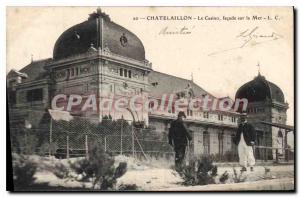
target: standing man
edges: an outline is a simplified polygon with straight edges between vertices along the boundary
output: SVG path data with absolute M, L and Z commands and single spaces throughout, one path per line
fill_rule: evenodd
M 242 171 L 247 171 L 247 169 L 248 163 L 251 171 L 253 171 L 253 166 L 255 165 L 255 161 L 253 147 L 255 143 L 255 132 L 254 128 L 251 124 L 247 122 L 247 117 L 246 113 L 242 113 L 240 119 L 240 123 L 238 127 L 237 133 L 235 137 L 235 142 L 238 146 L 238 148 L 239 162 L 242 167 Z
M 190 141 L 193 139 L 192 138 L 183 122 L 183 117 L 186 118 L 185 112 L 181 111 L 178 114 L 178 118 L 175 120 L 171 122 L 171 127 L 170 125 L 169 133 L 168 138 L 169 136 L 169 143 L 173 148 L 174 146 L 175 156 L 175 167 L 177 171 L 180 171 L 182 167 L 185 155 L 186 147 L 188 145 L 188 141 Z

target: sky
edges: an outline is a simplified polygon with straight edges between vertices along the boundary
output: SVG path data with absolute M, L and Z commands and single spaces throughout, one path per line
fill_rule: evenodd
M 253 79 L 258 73 L 258 69 L 265 78 L 279 86 L 285 95 L 285 99 L 289 104 L 287 124 L 294 125 L 294 89 L 293 16 L 292 7 L 254 7 L 250 8 L 234 7 L 144 7 L 102 7 L 102 11 L 106 12 L 114 22 L 128 29 L 139 37 L 145 47 L 146 57 L 152 64 L 154 70 L 188 79 L 193 78 L 194 82 L 215 96 L 220 97 L 228 96 L 234 98 L 237 89 L 245 83 Z M 18 70 L 30 63 L 31 59 L 36 60 L 52 57 L 53 48 L 57 39 L 66 29 L 87 19 L 89 14 L 96 10 L 96 7 L 7 7 L 7 72 L 13 68 Z M 148 16 L 192 16 L 193 20 L 148 20 L 144 19 L 134 20 L 135 17 L 146 18 Z M 246 43 L 247 33 L 252 31 L 259 36 L 276 36 L 276 39 L 266 38 L 254 38 Z M 221 18 L 226 17 L 244 17 L 249 16 L 251 20 L 208 20 L 217 17 Z M 170 35 L 161 33 L 166 27 L 168 31 L 179 31 L 183 28 L 191 33 L 183 34 Z M 269 16 L 273 20 L 253 20 L 256 16 L 265 18 Z M 202 17 L 207 20 L 197 20 Z

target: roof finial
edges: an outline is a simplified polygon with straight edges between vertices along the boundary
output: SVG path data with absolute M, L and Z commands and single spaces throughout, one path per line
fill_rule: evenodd
M 109 15 L 105 14 L 107 13 L 102 12 L 101 8 L 99 6 L 96 10 L 96 12 L 94 11 L 93 13 L 89 14 L 89 20 L 98 18 L 102 18 L 106 20 L 110 21 L 110 19 Z
M 99 6 L 96 11 L 98 14 L 101 14 L 102 12 L 101 8 Z
M 260 75 L 260 65 L 259 61 L 257 65 L 258 67 L 258 75 Z
M 31 64 L 33 61 L 33 54 L 31 54 Z
M 193 83 L 193 72 L 191 72 L 191 80 Z

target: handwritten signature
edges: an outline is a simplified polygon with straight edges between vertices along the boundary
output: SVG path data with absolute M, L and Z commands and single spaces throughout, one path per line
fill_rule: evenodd
M 264 41 L 276 40 L 281 38 L 284 37 L 274 32 L 271 33 L 266 35 L 264 34 L 262 34 L 256 33 L 259 28 L 257 25 L 256 27 L 251 30 L 248 29 L 240 33 L 237 37 L 238 38 L 243 38 L 244 40 L 240 48 L 242 48 L 248 44 L 251 42 L 249 41 L 255 40 L 256 44 L 259 43 L 266 42 Z M 261 41 L 257 41 L 257 39 L 265 39 Z
M 251 29 L 247 29 L 239 33 L 235 38 L 242 39 L 242 43 L 237 47 L 227 49 L 219 51 L 214 52 L 209 54 L 208 56 L 212 56 L 218 54 L 234 50 L 239 49 L 246 47 L 250 47 L 253 46 L 267 42 L 274 41 L 283 38 L 283 36 L 275 32 L 270 32 L 272 33 L 266 34 L 259 33 L 256 31 L 260 28 L 257 25 L 255 28 Z
M 167 26 L 163 28 L 162 28 L 159 33 L 159 35 L 188 35 L 192 33 L 192 31 L 191 31 L 194 27 L 194 26 L 190 28 L 185 26 L 178 28 L 171 28 Z

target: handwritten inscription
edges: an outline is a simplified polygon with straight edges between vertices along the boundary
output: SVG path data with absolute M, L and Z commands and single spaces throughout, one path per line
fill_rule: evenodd
M 159 31 L 159 35 L 188 35 L 192 33 L 192 31 L 191 31 L 194 27 L 194 26 L 190 28 L 185 26 L 181 27 L 177 27 L 173 28 L 175 27 L 172 28 L 168 26 L 165 27 L 164 27 Z
M 247 28 L 247 29 L 240 32 L 236 37 L 237 39 L 241 40 L 241 44 L 236 47 L 234 47 L 211 53 L 207 56 L 211 56 L 226 52 L 230 52 L 229 51 L 241 49 L 245 47 L 251 47 L 260 44 L 277 40 L 283 38 L 283 36 L 275 32 L 266 33 L 260 32 L 258 32 L 259 28 L 257 25 L 256 27 L 252 28 Z
M 259 28 L 257 25 L 255 28 L 251 29 L 247 29 L 241 32 L 237 37 L 238 38 L 242 38 L 243 40 L 243 44 L 242 42 L 241 48 L 245 46 L 251 42 L 249 41 L 254 41 L 253 45 L 254 44 L 258 44 L 267 41 L 276 40 L 281 38 L 284 37 L 278 34 L 279 33 L 274 32 L 268 33 L 270 34 L 257 33 L 257 31 Z

